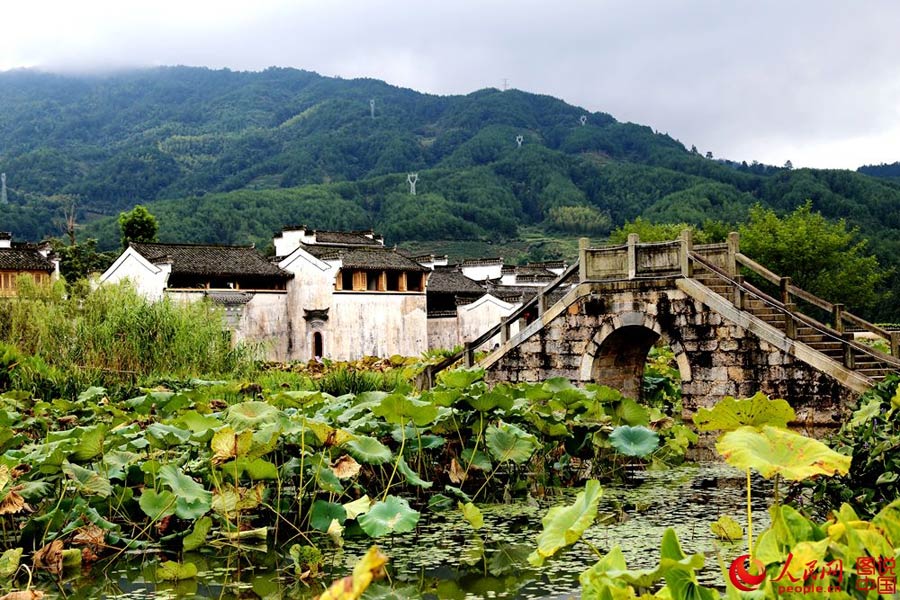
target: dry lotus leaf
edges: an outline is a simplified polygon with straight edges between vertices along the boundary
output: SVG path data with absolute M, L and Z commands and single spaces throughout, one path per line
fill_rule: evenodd
M 361 467 L 357 461 L 352 457 L 348 455 L 344 455 L 338 459 L 332 468 L 333 473 L 340 479 L 346 479 L 355 477 L 359 472 Z
M 11 489 L 8 493 L 0 502 L 0 515 L 13 514 L 20 512 L 27 506 L 23 497 L 17 493 L 16 489 L 21 489 L 21 485 Z
M 105 546 L 105 531 L 94 524 L 90 524 L 76 530 L 75 534 L 71 540 L 72 545 L 90 546 L 98 548 Z
M 23 591 L 16 591 L 8 593 L 0 597 L 0 600 L 42 600 L 45 596 L 44 592 L 37 590 L 25 590 Z
M 459 485 L 465 482 L 467 475 L 464 469 L 462 469 L 457 460 L 454 457 L 451 461 L 449 472 L 449 477 L 452 483 Z
M 60 540 L 54 540 L 34 553 L 33 558 L 33 563 L 36 568 L 43 568 L 55 574 L 61 574 L 63 566 L 63 542 Z

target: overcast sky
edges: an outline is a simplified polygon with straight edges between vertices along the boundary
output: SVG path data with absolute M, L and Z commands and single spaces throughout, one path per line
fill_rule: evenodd
M 552 95 L 588 109 L 606 111 L 618 119 L 645 124 L 718 157 L 781 164 L 790 159 L 797 166 L 857 168 L 861 164 L 900 161 L 900 2 L 792 1 L 694 1 L 440 0 L 140 0 L 29 1 L 3 4 L 0 13 L 0 70 L 26 66 L 58 71 L 180 64 L 255 71 L 272 65 L 297 67 L 346 78 L 366 76 L 431 93 L 454 94 L 503 85 Z

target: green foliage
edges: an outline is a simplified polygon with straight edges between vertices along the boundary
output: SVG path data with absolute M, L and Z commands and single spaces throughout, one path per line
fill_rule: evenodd
M 711 409 L 699 408 L 693 418 L 695 424 L 700 431 L 732 431 L 743 426 L 761 427 L 767 425 L 784 428 L 796 418 L 793 408 L 783 399 L 771 399 L 759 392 L 750 398 L 738 399 L 727 395 Z
M 627 456 L 632 456 L 642 458 L 647 457 L 659 447 L 659 438 L 656 433 L 643 426 L 636 426 L 622 425 L 614 429 L 609 438 L 611 445 L 619 452 Z
M 551 557 L 564 547 L 570 546 L 580 540 L 585 531 L 592 525 L 596 517 L 597 509 L 602 492 L 601 484 L 596 480 L 591 480 L 586 483 L 584 490 L 578 493 L 573 504 L 566 506 L 558 506 L 550 508 L 542 520 L 543 528 L 537 539 L 537 548 L 528 558 L 529 563 L 535 566 L 541 566 L 547 558 Z
M 115 252 L 98 252 L 97 247 L 97 240 L 93 238 L 87 238 L 82 242 L 67 246 L 55 239 L 53 243 L 54 250 L 60 258 L 60 273 L 70 285 L 88 277 L 91 273 L 101 273 L 110 266 L 117 256 Z
M 885 299 L 878 289 L 888 275 L 875 256 L 868 253 L 866 240 L 860 240 L 859 229 L 848 229 L 846 221 L 830 222 L 820 213 L 814 211 L 810 200 L 782 219 L 772 210 L 756 206 L 750 210 L 750 223 L 740 227 L 741 239 L 741 251 L 781 276 L 790 276 L 794 284 L 832 302 L 845 304 L 859 311 L 866 311 Z
M 156 218 L 142 205 L 136 205 L 131 211 L 120 213 L 118 219 L 121 234 L 122 248 L 127 247 L 130 242 L 157 242 L 158 224 Z
M 900 441 L 900 377 L 890 374 L 886 379 L 861 396 L 852 418 L 844 421 L 839 432 L 829 440 L 835 450 L 847 456 L 851 461 L 851 467 L 845 476 L 816 481 L 810 486 L 813 491 L 812 500 L 814 504 L 832 506 L 842 503 L 847 503 L 860 514 L 871 516 L 883 506 L 900 496 L 900 455 L 896 450 Z
M 706 234 L 695 226 L 684 223 L 667 224 L 655 223 L 638 216 L 634 221 L 627 223 L 617 228 L 610 234 L 609 241 L 614 244 L 624 244 L 630 234 L 638 234 L 640 242 L 649 242 L 670 241 L 678 239 L 684 229 L 693 229 L 694 243 L 700 244 L 707 243 L 711 241 Z
M 549 209 L 545 223 L 550 230 L 570 233 L 590 235 L 606 235 L 610 230 L 612 222 L 608 214 L 601 212 L 592 206 L 557 206 Z

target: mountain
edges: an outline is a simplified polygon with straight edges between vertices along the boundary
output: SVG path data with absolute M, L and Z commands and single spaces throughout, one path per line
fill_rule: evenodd
M 273 232 L 290 223 L 323 228 L 377 228 L 392 243 L 408 241 L 471 240 L 494 243 L 518 239 L 524 230 L 555 237 L 585 235 L 601 239 L 612 228 L 638 216 L 657 221 L 700 223 L 709 220 L 740 223 L 755 202 L 786 212 L 811 198 L 815 209 L 859 227 L 883 262 L 896 266 L 900 252 L 900 183 L 892 180 L 841 170 L 786 169 L 706 158 L 650 127 L 618 121 L 606 113 L 593 113 L 551 97 L 512 90 L 485 89 L 463 96 L 433 96 L 369 79 L 343 80 L 294 69 L 272 68 L 259 72 L 168 67 L 100 75 L 66 76 L 23 70 L 0 73 L 0 170 L 8 175 L 10 204 L 0 206 L 1 229 L 11 229 L 17 238 L 35 239 L 60 234 L 66 197 L 77 196 L 77 219 L 86 235 L 97 236 L 105 249 L 119 244 L 114 215 L 141 202 L 159 217 L 162 240 L 268 244 Z M 418 172 L 417 195 L 410 195 L 406 173 Z

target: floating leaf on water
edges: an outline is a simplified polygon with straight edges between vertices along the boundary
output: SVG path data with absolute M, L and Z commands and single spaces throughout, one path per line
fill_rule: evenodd
M 594 521 L 602 491 L 599 481 L 591 480 L 586 483 L 584 490 L 578 493 L 572 505 L 551 507 L 542 520 L 543 530 L 538 536 L 537 543 L 537 549 L 528 558 L 529 563 L 535 566 L 541 566 L 546 558 L 553 556 L 558 550 L 577 541 Z
M 357 461 L 367 464 L 383 464 L 392 460 L 392 454 L 389 448 L 373 437 L 364 436 L 360 436 L 355 439 L 346 442 L 344 446 Z
M 473 529 L 477 530 L 482 528 L 484 524 L 483 514 L 481 513 L 480 509 L 471 502 L 464 504 L 459 501 L 458 506 L 465 520 L 471 525 Z
M 383 501 L 376 502 L 366 514 L 359 516 L 358 521 L 363 530 L 371 537 L 375 538 L 394 533 L 405 533 L 414 530 L 420 517 L 420 513 L 411 508 L 405 499 L 390 495 Z
M 172 561 L 163 561 L 157 566 L 156 573 L 157 580 L 162 581 L 178 581 L 196 578 L 198 574 L 198 568 L 193 562 L 179 563 Z
M 191 532 L 183 538 L 183 547 L 184 551 L 192 551 L 203 546 L 206 542 L 208 534 L 212 527 L 213 523 L 211 517 L 205 516 L 196 521 Z
M 748 425 L 725 433 L 716 444 L 717 450 L 729 464 L 743 470 L 753 468 L 765 478 L 770 478 L 777 474 L 789 480 L 798 481 L 817 475 L 845 475 L 850 468 L 851 457 L 837 453 L 821 442 L 784 429 L 765 425 L 759 429 Z
M 659 444 L 659 437 L 656 433 L 645 427 L 641 426 L 633 426 L 623 425 L 615 428 L 608 438 L 611 444 L 619 453 L 629 456 L 644 458 L 656 450 Z
M 769 425 L 777 427 L 785 427 L 796 418 L 793 408 L 783 399 L 770 400 L 765 394 L 759 392 L 750 398 L 739 399 L 729 396 L 724 397 L 712 409 L 700 408 L 694 416 L 694 421 L 699 431 L 709 431 L 716 430 L 731 431 L 743 426 L 760 427 L 764 425 Z
M 733 541 L 741 539 L 743 535 L 743 528 L 734 519 L 726 515 L 721 515 L 716 522 L 710 523 L 710 528 L 713 534 L 718 538 L 724 540 Z

